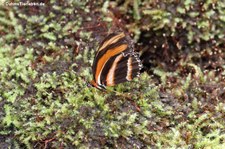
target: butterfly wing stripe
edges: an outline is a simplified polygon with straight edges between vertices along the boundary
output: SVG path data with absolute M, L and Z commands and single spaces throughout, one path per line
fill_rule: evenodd
M 123 55 L 121 54 L 119 55 L 118 55 L 112 65 L 112 66 L 109 71 L 106 78 L 107 86 L 111 86 L 115 85 L 114 80 L 115 76 L 115 72 L 118 62 L 122 59 Z
M 114 56 L 109 59 L 105 64 L 103 69 L 102 70 L 100 78 L 101 84 L 106 85 L 107 84 L 106 79 L 107 75 L 115 60 L 119 54 L 118 54 Z
M 107 46 L 111 44 L 115 43 L 122 38 L 126 36 L 125 35 L 124 33 L 119 33 L 121 34 L 115 34 L 116 35 L 114 37 L 110 38 L 110 39 L 103 42 L 98 51 L 99 52 L 105 48 Z M 111 35 L 115 35 L 113 34 L 111 34 Z M 109 37 L 111 37 L 110 35 Z
M 127 72 L 127 74 L 126 79 L 130 81 L 132 80 L 132 57 L 129 57 L 127 64 L 127 69 L 128 67 Z
M 105 64 L 111 57 L 120 53 L 126 50 L 128 46 L 127 44 L 123 44 L 119 46 L 114 48 L 115 49 L 110 49 L 97 61 L 97 65 L 95 75 L 96 82 L 99 84 L 101 84 L 100 78 L 102 70 Z

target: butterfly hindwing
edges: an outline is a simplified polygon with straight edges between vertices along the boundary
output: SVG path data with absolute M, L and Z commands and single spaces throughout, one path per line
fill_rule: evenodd
M 137 59 L 136 55 L 130 54 L 126 56 L 123 56 L 123 54 L 117 56 L 118 61 L 115 60 L 108 73 L 106 79 L 106 84 L 107 86 L 111 86 L 128 81 L 131 81 L 134 77 L 138 76 L 140 71 L 141 65 L 139 59 Z

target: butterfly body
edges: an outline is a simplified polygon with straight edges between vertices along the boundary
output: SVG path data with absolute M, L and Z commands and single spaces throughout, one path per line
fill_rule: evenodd
M 105 89 L 106 86 L 113 86 L 120 83 L 128 81 L 131 81 L 134 77 L 139 76 L 142 65 L 141 65 L 138 53 L 134 52 L 133 44 L 131 43 L 131 39 L 123 33 L 119 32 L 120 33 L 112 33 L 110 34 L 103 40 L 98 49 L 94 60 L 92 68 L 93 74 L 93 78 L 94 78 L 91 82 L 92 86 L 93 86 L 99 89 Z

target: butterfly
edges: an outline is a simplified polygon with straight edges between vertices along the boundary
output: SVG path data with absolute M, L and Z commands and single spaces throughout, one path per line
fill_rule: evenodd
M 134 51 L 133 43 L 131 41 L 130 37 L 124 34 L 126 33 L 123 32 L 119 32 L 115 33 L 110 33 L 100 44 L 95 56 L 92 67 L 93 76 L 93 80 L 91 81 L 91 85 L 101 90 L 106 90 L 106 86 L 114 86 L 114 85 L 128 81 L 130 81 L 135 77 L 139 76 L 140 74 L 140 70 L 142 69 L 142 65 L 138 53 Z

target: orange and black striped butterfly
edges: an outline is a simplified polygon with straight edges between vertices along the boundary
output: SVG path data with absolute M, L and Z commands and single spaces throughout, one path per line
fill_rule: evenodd
M 139 76 L 142 65 L 139 58 L 139 54 L 136 52 L 134 52 L 133 42 L 132 44 L 129 36 L 126 36 L 123 32 L 119 32 L 117 33 L 112 33 L 107 36 L 102 42 L 99 47 L 95 56 L 95 57 L 92 68 L 93 74 L 93 78 L 94 78 L 91 82 L 92 86 L 93 86 L 99 89 L 103 89 L 104 90 L 106 86 L 113 86 L 120 83 L 128 81 L 131 81 L 134 77 Z

